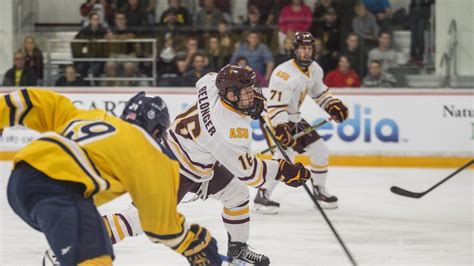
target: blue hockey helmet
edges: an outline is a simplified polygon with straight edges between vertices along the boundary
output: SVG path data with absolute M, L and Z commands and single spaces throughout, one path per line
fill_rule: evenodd
M 170 118 L 167 106 L 161 97 L 157 96 L 153 97 L 147 96 L 144 92 L 140 92 L 129 100 L 124 109 L 121 118 L 126 121 L 139 126 L 149 133 L 154 139 L 158 140 L 166 134 L 166 130 L 170 124 Z

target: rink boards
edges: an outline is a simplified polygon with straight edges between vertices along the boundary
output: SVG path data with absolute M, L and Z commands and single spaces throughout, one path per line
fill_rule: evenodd
M 333 94 L 342 99 L 348 106 L 351 117 L 342 124 L 328 123 L 318 129 L 318 133 L 326 140 L 331 151 L 331 164 L 350 166 L 381 166 L 446 167 L 456 166 L 473 157 L 474 143 L 474 90 L 438 90 L 426 89 L 418 90 L 396 89 L 333 89 Z M 137 92 L 137 88 L 102 88 L 52 88 L 68 97 L 80 108 L 102 108 L 115 115 L 120 115 L 128 99 Z M 154 95 L 160 95 L 167 103 L 172 118 L 197 99 L 193 88 L 138 88 Z M 22 128 L 6 130 L 0 141 L 0 160 L 10 160 L 19 149 L 38 136 L 38 133 Z M 301 108 L 302 116 L 312 125 L 328 115 L 307 97 Z M 257 152 L 266 148 L 267 146 L 257 121 L 252 121 L 253 150 Z M 6 93 L 16 88 L 1 88 L 2 93 Z M 307 159 L 304 155 L 297 158 L 305 163 Z

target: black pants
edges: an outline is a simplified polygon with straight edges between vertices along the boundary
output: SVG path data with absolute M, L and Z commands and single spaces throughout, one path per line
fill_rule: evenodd
M 410 18 L 411 43 L 410 50 L 410 57 L 416 60 L 423 60 L 423 58 L 425 47 L 425 41 L 424 37 L 425 29 L 427 23 L 425 18 L 419 16 L 411 15 Z

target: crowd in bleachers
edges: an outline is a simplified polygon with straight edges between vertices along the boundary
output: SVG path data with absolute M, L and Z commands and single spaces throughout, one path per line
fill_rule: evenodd
M 422 36 L 429 18 L 429 9 L 435 0 L 411 0 L 409 14 L 393 11 L 388 0 L 318 0 L 311 9 L 303 0 L 247 0 L 247 18 L 239 17 L 238 21 L 232 20 L 231 0 L 200 0 L 192 1 L 168 0 L 168 8 L 160 14 L 155 14 L 157 0 L 88 0 L 78 8 L 82 17 L 81 28 L 74 38 L 84 42 L 71 42 L 72 58 L 97 58 L 98 60 L 78 61 L 63 67 L 63 74 L 56 82 L 56 86 L 150 86 L 152 82 L 140 81 L 140 77 L 156 77 L 157 86 L 193 86 L 198 79 L 210 71 L 217 71 L 228 63 L 245 62 L 255 70 L 260 84 L 266 87 L 273 67 L 293 57 L 292 39 L 296 31 L 310 31 L 315 37 L 314 59 L 323 67 L 325 74 L 324 81 L 331 87 L 397 87 L 397 80 L 389 71 L 398 66 L 397 52 L 392 46 L 392 31 L 398 27 L 406 27 L 412 31 L 410 63 L 419 66 L 423 64 L 424 40 Z M 15 52 L 13 69 L 6 71 L 2 85 L 13 86 L 41 85 L 44 79 L 43 68 L 43 56 L 33 37 L 26 37 L 24 47 Z M 97 42 L 93 40 L 125 40 L 145 39 L 157 39 L 156 71 L 150 62 L 132 60 L 128 61 L 100 60 L 106 58 L 120 58 L 131 59 L 153 57 L 151 43 L 131 42 Z M 186 5 L 196 2 L 199 7 L 191 9 Z

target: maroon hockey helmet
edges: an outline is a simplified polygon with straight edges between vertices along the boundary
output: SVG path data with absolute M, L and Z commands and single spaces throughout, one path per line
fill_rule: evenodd
M 219 90 L 219 94 L 224 101 L 244 114 L 256 119 L 259 117 L 264 108 L 264 97 L 261 88 L 256 85 L 256 75 L 252 68 L 246 65 L 234 64 L 228 64 L 219 71 L 216 78 L 216 86 Z M 243 107 L 239 105 L 243 90 L 250 87 L 253 91 L 255 96 L 253 99 L 253 105 Z M 238 100 L 234 102 L 227 100 L 227 94 L 230 89 Z
M 311 64 L 313 60 L 303 60 L 296 54 L 296 50 L 299 46 L 304 45 L 311 45 L 313 48 L 313 53 L 312 57 L 314 54 L 314 43 L 315 39 L 310 32 L 296 32 L 293 42 L 293 46 L 295 51 L 295 57 L 297 62 L 300 66 L 305 67 L 309 66 Z

